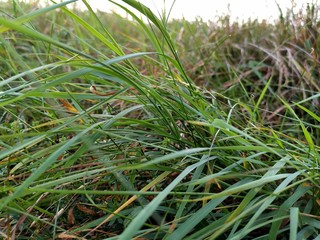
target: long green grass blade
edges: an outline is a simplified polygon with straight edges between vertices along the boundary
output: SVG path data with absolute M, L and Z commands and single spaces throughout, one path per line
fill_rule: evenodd
M 199 161 L 199 162 L 192 165 L 191 165 L 181 172 L 177 178 L 170 184 L 153 200 L 139 213 L 125 230 L 119 237 L 119 239 L 131 239 L 136 233 L 143 225 L 145 222 L 150 216 L 158 207 L 167 195 L 173 190 L 176 185 L 180 183 L 180 181 L 196 168 L 207 162 L 209 160 L 206 158 Z

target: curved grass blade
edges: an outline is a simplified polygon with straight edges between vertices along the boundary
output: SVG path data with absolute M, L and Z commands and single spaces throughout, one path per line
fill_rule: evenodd
M 203 159 L 199 161 L 199 162 L 189 166 L 178 175 L 172 182 L 155 198 L 136 216 L 129 225 L 119 237 L 120 240 L 123 240 L 132 239 L 133 236 L 137 234 L 138 230 L 143 226 L 145 222 L 158 207 L 168 194 L 173 190 L 176 185 L 180 183 L 183 178 L 184 178 L 192 171 L 196 168 L 204 164 L 209 160 L 207 159 Z

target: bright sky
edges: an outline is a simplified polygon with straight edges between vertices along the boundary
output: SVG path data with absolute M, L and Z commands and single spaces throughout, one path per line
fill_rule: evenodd
M 308 3 L 314 3 L 318 5 L 319 1 L 317 0 L 239 0 L 139 0 L 144 4 L 150 8 L 155 12 L 161 13 L 164 6 L 167 12 L 167 14 L 174 1 L 174 4 L 170 15 L 171 18 L 180 18 L 184 17 L 188 20 L 194 20 L 198 15 L 204 20 L 213 20 L 215 16 L 225 14 L 230 14 L 232 20 L 236 19 L 245 20 L 251 17 L 253 19 L 277 19 L 279 15 L 277 4 L 277 2 L 285 14 L 287 8 L 292 6 L 292 2 L 294 2 L 295 9 L 305 9 Z M 92 7 L 105 11 L 115 11 L 121 14 L 125 14 L 107 0 L 88 0 L 88 1 Z M 115 0 L 115 2 L 122 2 L 119 0 Z M 80 5 L 81 0 L 76 4 Z

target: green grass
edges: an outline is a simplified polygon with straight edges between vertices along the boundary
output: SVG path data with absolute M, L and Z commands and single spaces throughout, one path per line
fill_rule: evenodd
M 2 3 L 3 9 L 0 13 L 0 182 L 0 238 L 9 239 L 234 239 L 317 239 L 320 233 L 320 180 L 319 165 L 320 161 L 319 60 L 319 33 L 316 6 L 309 5 L 304 14 L 281 13 L 278 21 L 273 24 L 251 20 L 245 23 L 231 23 L 228 16 L 222 17 L 215 23 L 205 23 L 200 19 L 190 22 L 182 20 L 166 21 L 166 16 L 158 17 L 144 6 L 132 0 L 125 0 L 118 4 L 135 20 L 130 21 L 114 14 L 93 12 L 89 4 L 84 12 L 65 7 L 75 1 L 71 0 L 41 8 L 34 5 L 16 1 Z M 145 22 L 129 9 L 129 5 L 146 16 L 149 21 Z

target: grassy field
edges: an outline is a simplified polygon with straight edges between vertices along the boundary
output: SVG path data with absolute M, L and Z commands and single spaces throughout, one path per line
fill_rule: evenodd
M 279 19 L 272 24 L 250 20 L 245 23 L 231 23 L 228 16 L 221 17 L 215 22 L 174 20 L 169 22 L 133 0 L 125 0 L 116 4 L 123 8 L 134 21 L 130 21 L 114 14 L 93 11 L 88 3 L 88 11 L 81 12 L 66 6 L 75 0 L 68 1 L 43 7 L 16 1 L 1 2 L 0 18 L 0 190 L 0 239 L 7 239 L 205 239 L 320 239 L 320 104 L 319 57 L 320 45 L 318 8 L 311 5 L 299 12 L 279 12 Z M 134 8 L 149 20 L 143 21 L 129 9 Z

